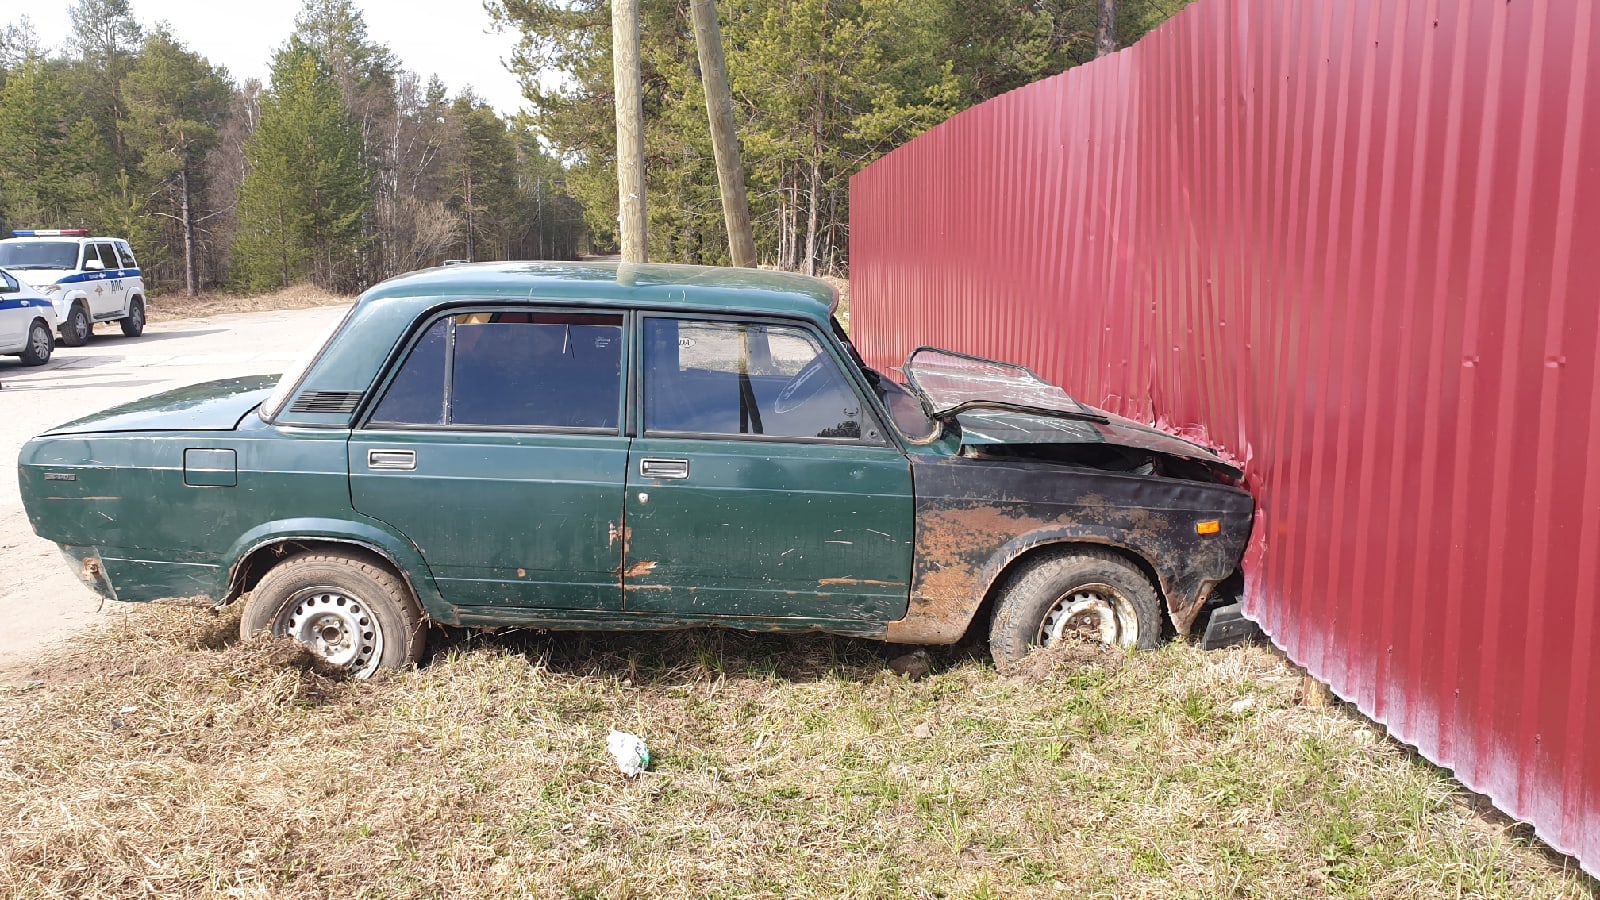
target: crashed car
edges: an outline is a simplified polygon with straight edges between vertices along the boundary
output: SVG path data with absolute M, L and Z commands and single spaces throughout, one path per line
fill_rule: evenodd
M 286 636 L 362 676 L 419 661 L 429 625 L 628 630 L 716 626 L 780 632 L 818 631 L 915 644 L 947 644 L 986 627 L 995 663 L 1009 670 L 1034 648 L 1083 637 L 1127 648 L 1155 647 L 1167 632 L 1198 637 L 1225 616 L 1255 508 L 1235 466 L 1205 448 L 1079 403 L 1021 367 L 934 349 L 916 350 L 903 367 L 904 385 L 867 367 L 832 315 L 837 296 L 825 282 L 775 272 L 655 265 L 502 263 L 440 267 L 387 281 L 366 293 L 303 366 L 280 378 L 237 378 L 171 391 L 60 426 L 28 442 L 20 456 L 21 492 L 33 529 L 59 546 L 86 585 L 117 601 L 203 596 L 222 604 L 244 597 L 241 632 Z

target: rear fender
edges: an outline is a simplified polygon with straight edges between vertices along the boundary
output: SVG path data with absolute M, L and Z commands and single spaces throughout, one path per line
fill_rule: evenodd
M 412 589 L 425 611 L 432 620 L 444 624 L 455 624 L 456 609 L 444 600 L 439 592 L 426 562 L 415 545 L 397 533 L 371 523 L 325 518 L 296 518 L 267 522 L 246 532 L 230 548 L 226 556 L 227 583 L 220 596 L 223 602 L 231 601 L 241 593 L 248 562 L 259 552 L 270 552 L 271 546 L 294 541 L 319 541 L 351 545 L 369 550 L 390 562 Z

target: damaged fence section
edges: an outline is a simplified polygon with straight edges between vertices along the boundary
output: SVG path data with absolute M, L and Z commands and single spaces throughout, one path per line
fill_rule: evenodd
M 968 110 L 870 166 L 852 181 L 851 259 L 855 338 L 873 366 L 893 366 L 922 343 L 1025 363 L 1086 401 L 1198 437 L 1241 460 L 1261 504 L 1247 564 L 1247 610 L 1293 658 L 1388 728 L 1594 872 L 1600 871 L 1600 721 L 1594 703 L 1600 558 L 1600 30 L 1594 3 L 1565 0 L 1200 0 L 1134 47 Z

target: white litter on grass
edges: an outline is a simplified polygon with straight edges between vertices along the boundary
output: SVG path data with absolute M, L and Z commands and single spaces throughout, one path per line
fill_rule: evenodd
M 629 733 L 611 730 L 608 736 L 607 746 L 610 754 L 616 761 L 620 772 L 629 777 L 634 777 L 647 769 L 650 762 L 650 755 L 647 745 L 638 737 Z

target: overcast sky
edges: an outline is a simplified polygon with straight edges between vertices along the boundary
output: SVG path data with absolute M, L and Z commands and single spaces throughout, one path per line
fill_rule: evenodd
M 515 112 L 523 105 L 517 80 L 504 66 L 518 40 L 514 32 L 496 33 L 480 0 L 354 0 L 364 13 L 370 38 L 391 48 L 404 68 L 426 76 L 437 73 L 453 96 L 468 85 L 502 114 Z M 266 82 L 271 54 L 289 37 L 302 0 L 131 0 L 133 16 L 146 26 L 166 20 L 177 39 L 215 64 L 225 66 L 236 82 L 252 76 Z M 69 0 L 32 4 L 0 0 L 0 25 L 27 14 L 45 46 L 59 50 L 70 37 Z

